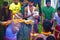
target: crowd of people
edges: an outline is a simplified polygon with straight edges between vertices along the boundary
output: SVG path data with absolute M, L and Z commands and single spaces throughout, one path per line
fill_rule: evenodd
M 41 0 L 13 0 L 13 2 L 9 5 L 7 4 L 9 3 L 5 1 L 3 4 L 3 6 L 4 7 L 0 8 L 1 9 L 0 12 L 0 40 L 60 40 L 60 9 L 59 4 L 57 10 L 54 6 L 54 9 L 51 5 L 51 0 L 46 0 L 45 4 L 46 6 L 41 7 Z M 42 31 L 41 33 L 37 32 L 40 31 L 38 29 L 38 27 L 39 29 L 38 24 L 42 25 Z M 26 22 L 22 22 L 23 20 L 28 21 L 30 22 L 24 23 Z M 28 23 L 31 22 L 32 19 L 33 22 L 30 24 Z M 38 7 L 35 6 L 38 5 Z

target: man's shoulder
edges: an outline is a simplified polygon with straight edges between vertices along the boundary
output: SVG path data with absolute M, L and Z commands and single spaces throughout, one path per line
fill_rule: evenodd
M 20 4 L 22 3 L 18 2 L 19 5 L 22 5 Z
M 54 9 L 51 5 L 50 8 L 50 9 Z
M 10 6 L 14 6 L 16 4 L 12 3 L 11 2 Z
M 46 6 L 45 6 L 43 7 L 42 8 L 42 9 L 46 9 Z
M 28 6 L 27 7 L 26 5 L 25 10 L 28 10 Z
M 56 18 L 58 15 L 57 11 L 55 14 Z
M 12 5 L 14 5 L 14 3 L 9 4 Z

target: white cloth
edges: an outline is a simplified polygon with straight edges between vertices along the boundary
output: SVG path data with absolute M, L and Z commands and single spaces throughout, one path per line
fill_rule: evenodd
M 28 5 L 28 13 L 27 14 L 28 16 L 31 15 L 31 12 Z M 30 20 L 33 20 L 33 16 L 29 17 L 26 19 Z M 35 8 L 36 7 L 33 7 L 33 13 Z
M 57 0 L 51 0 L 51 6 L 56 9 L 57 4 Z
M 38 11 L 34 11 L 34 12 L 33 16 L 37 16 L 38 15 L 39 17 L 39 12 Z
M 55 15 L 53 19 L 56 20 L 58 25 L 60 25 L 60 18 L 56 12 Z

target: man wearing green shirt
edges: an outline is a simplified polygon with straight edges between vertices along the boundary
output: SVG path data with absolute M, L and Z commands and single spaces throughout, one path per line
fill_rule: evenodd
M 42 13 L 44 14 L 42 14 L 44 17 L 43 21 L 45 19 L 52 20 L 52 18 L 55 12 L 55 10 L 52 6 L 51 8 L 51 0 L 46 0 L 46 6 L 42 8 Z
M 45 20 L 49 20 L 52 24 L 53 26 L 53 22 L 52 19 L 54 15 L 55 11 L 56 10 L 52 7 L 51 6 L 51 0 L 46 0 L 46 6 L 42 8 L 42 23 L 44 19 Z M 52 27 L 51 30 L 52 33 L 54 31 L 52 31 L 54 27 Z

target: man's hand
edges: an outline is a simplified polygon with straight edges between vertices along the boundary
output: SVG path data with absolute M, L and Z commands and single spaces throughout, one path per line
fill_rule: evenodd
M 11 21 L 9 19 L 8 21 L 2 22 L 0 23 L 4 26 L 8 26 L 6 25 L 10 24 Z
M 54 25 L 51 29 L 51 30 L 55 30 Z

